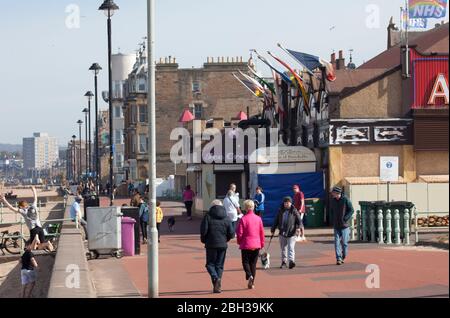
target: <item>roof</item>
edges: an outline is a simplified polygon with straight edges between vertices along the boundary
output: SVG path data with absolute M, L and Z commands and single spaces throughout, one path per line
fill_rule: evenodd
M 449 54 L 449 49 L 448 45 L 449 37 L 449 23 L 447 23 L 428 31 L 420 33 L 422 34 L 415 33 L 410 39 L 409 45 L 414 48 L 420 53 L 425 55 L 430 54 Z M 360 66 L 358 69 L 391 69 L 401 65 L 401 45 L 399 44 L 383 52 L 369 61 Z
M 328 89 L 330 94 L 343 94 L 346 89 L 350 90 L 351 89 L 362 85 L 372 79 L 376 78 L 381 75 L 385 74 L 389 70 L 385 69 L 363 69 L 349 70 L 336 70 L 336 76 L 337 80 L 334 82 L 328 82 Z

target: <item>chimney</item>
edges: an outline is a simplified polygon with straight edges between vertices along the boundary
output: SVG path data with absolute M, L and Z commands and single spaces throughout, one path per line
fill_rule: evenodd
M 335 70 L 336 68 L 336 53 L 333 52 L 331 55 L 331 63 L 333 66 Z
M 336 69 L 339 70 L 344 70 L 345 68 L 345 58 L 343 56 L 343 52 L 341 49 L 339 52 L 339 59 L 336 60 Z

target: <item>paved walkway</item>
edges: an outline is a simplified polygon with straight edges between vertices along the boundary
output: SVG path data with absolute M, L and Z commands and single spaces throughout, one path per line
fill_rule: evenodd
M 329 237 L 312 237 L 308 243 L 297 244 L 297 266 L 294 270 L 279 269 L 280 259 L 279 241 L 275 238 L 270 248 L 272 269 L 258 271 L 255 290 L 248 290 L 241 266 L 240 253 L 234 240 L 229 246 L 223 281 L 223 293 L 219 295 L 212 294 L 210 280 L 205 270 L 205 252 L 198 235 L 200 220 L 188 221 L 181 215 L 183 208 L 180 203 L 164 202 L 162 206 L 166 216 L 176 215 L 175 233 L 169 233 L 166 222 L 162 223 L 162 235 L 160 247 L 160 297 L 165 298 L 207 298 L 211 297 L 230 298 L 262 298 L 285 297 L 289 298 L 326 297 L 448 297 L 449 283 L 449 258 L 448 251 L 421 247 L 381 247 L 376 244 L 352 244 L 349 258 L 344 266 L 335 266 L 333 243 Z M 141 256 L 124 258 L 119 261 L 142 296 L 147 298 L 147 246 L 143 245 Z M 366 282 L 368 275 L 366 268 L 373 263 L 380 269 L 380 289 L 367 289 Z M 125 201 L 117 200 L 116 205 L 121 204 Z

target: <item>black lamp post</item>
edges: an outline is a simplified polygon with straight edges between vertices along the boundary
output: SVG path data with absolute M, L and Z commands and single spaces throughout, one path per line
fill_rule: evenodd
M 85 153 L 86 165 L 85 170 L 87 174 L 89 173 L 88 160 L 89 162 L 88 153 L 88 115 L 89 111 L 86 107 L 82 112 L 85 114 Z
M 89 134 L 87 139 L 88 141 L 88 169 L 89 175 L 92 171 L 92 164 L 91 166 L 92 161 L 92 157 L 91 144 L 92 144 L 91 137 L 92 130 L 91 129 L 91 101 L 94 96 L 94 94 L 90 91 L 89 91 L 83 96 L 87 97 L 88 101 L 88 130 Z
M 72 179 L 75 183 L 76 179 L 76 143 L 76 137 L 74 134 L 72 137 L 72 159 L 71 157 L 72 163 Z
M 78 172 L 79 170 L 79 174 L 78 179 L 80 184 L 81 183 L 82 171 L 82 146 L 81 148 L 82 143 L 81 138 L 82 140 L 82 135 L 81 137 L 82 131 L 82 127 L 83 121 L 79 120 L 78 119 L 77 123 L 79 126 L 79 144 L 80 148 L 79 155 L 79 167 Z
M 99 187 L 101 180 L 101 169 L 99 155 L 99 131 L 98 122 L 99 118 L 98 107 L 98 74 L 102 69 L 98 63 L 93 63 L 89 69 L 94 73 L 95 105 L 95 170 L 97 193 L 99 193 Z
M 103 11 L 107 17 L 108 48 L 108 64 L 109 86 L 109 96 L 108 100 L 109 104 L 109 143 L 110 151 L 109 164 L 110 168 L 109 175 L 109 182 L 110 186 L 109 190 L 110 200 L 110 205 L 113 206 L 113 190 L 112 192 L 114 182 L 113 171 L 114 152 L 113 145 L 113 120 L 112 91 L 112 41 L 111 18 L 114 14 L 119 8 L 114 2 L 113 0 L 105 0 L 99 8 L 99 10 Z

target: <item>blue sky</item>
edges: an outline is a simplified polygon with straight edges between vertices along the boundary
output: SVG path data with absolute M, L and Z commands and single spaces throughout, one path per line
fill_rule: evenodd
M 94 61 L 107 68 L 106 17 L 97 10 L 102 0 L 21 0 L 1 0 L 2 8 L 0 12 L 0 38 L 2 42 L 0 53 L 0 84 L 2 96 L 0 103 L 0 143 L 21 143 L 23 137 L 31 136 L 33 132 L 42 131 L 57 137 L 60 145 L 64 145 L 77 130 L 76 120 L 85 118 L 81 111 L 87 105 L 83 93 L 93 89 L 93 78 L 88 68 Z M 333 51 L 344 50 L 347 58 L 349 49 L 354 49 L 354 60 L 358 65 L 384 50 L 386 46 L 386 28 L 391 15 L 398 23 L 400 14 L 398 9 L 404 4 L 404 0 L 346 0 L 336 1 L 326 0 L 314 1 L 292 0 L 156 0 L 157 12 L 156 57 L 175 56 L 182 67 L 200 67 L 208 56 L 243 56 L 248 59 L 250 49 L 256 48 L 262 52 L 270 50 L 286 58 L 276 47 L 276 43 L 281 42 L 287 47 L 328 58 Z M 113 52 L 134 53 L 146 32 L 146 0 L 114 0 L 121 7 L 113 18 Z M 66 7 L 75 3 L 80 9 L 80 28 L 66 28 Z M 371 4 L 375 4 L 379 13 L 379 27 L 368 27 L 367 23 L 376 12 L 366 12 Z M 100 73 L 100 91 L 107 88 L 107 72 Z M 102 101 L 101 108 L 108 108 Z M 437 21 L 431 20 L 431 27 Z

